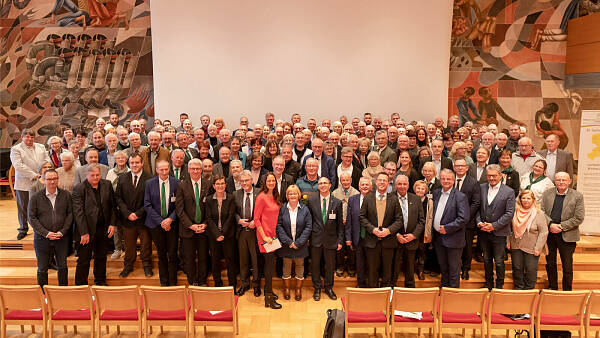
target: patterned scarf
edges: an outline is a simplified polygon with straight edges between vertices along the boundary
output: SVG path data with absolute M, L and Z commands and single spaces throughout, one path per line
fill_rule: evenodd
M 513 231 L 515 238 L 521 238 L 526 231 L 529 231 L 530 228 L 537 215 L 537 208 L 533 206 L 528 209 L 525 209 L 517 203 L 512 225 L 513 225 Z

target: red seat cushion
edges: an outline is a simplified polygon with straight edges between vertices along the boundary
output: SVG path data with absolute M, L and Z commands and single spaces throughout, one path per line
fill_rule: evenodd
M 5 319 L 8 320 L 41 320 L 43 319 L 43 315 L 41 310 L 14 310 L 7 312 L 5 315 Z
M 542 314 L 540 318 L 540 323 L 544 325 L 579 325 L 580 323 L 577 319 L 576 317 L 569 315 L 562 315 L 546 314 Z
M 52 317 L 53 320 L 90 320 L 90 313 L 89 309 L 84 309 L 80 310 L 60 310 L 55 313 Z
M 387 322 L 387 316 L 382 312 L 348 312 L 348 323 L 383 323 Z M 346 308 L 345 301 L 345 297 L 341 297 L 342 305 L 344 309 Z
M 126 321 L 138 321 L 138 314 L 137 309 L 132 309 L 130 310 L 106 310 L 101 314 L 99 319 L 102 320 Z
M 600 326 L 600 319 L 590 319 L 590 326 Z
M 503 315 L 499 313 L 492 313 L 491 319 L 491 323 L 494 324 L 507 324 L 526 325 L 530 325 L 531 323 L 530 319 L 524 319 L 514 320 Z
M 194 320 L 197 321 L 233 321 L 233 311 L 231 310 L 224 311 L 213 315 L 208 311 L 201 310 L 197 310 L 194 315 Z M 239 299 L 239 296 L 236 295 L 234 298 L 235 306 L 237 307 Z
M 147 319 L 150 320 L 186 320 L 186 317 L 185 310 L 181 309 L 183 310 L 174 310 L 170 311 L 158 310 L 151 310 L 149 311 Z
M 474 324 L 478 324 L 482 323 L 481 318 L 475 313 L 462 313 L 446 312 L 442 312 L 442 323 L 461 323 Z
M 431 313 L 427 312 L 423 312 L 423 318 L 420 320 L 415 319 L 411 318 L 407 318 L 402 316 L 396 315 L 394 315 L 394 321 L 397 322 L 431 322 L 435 321 Z

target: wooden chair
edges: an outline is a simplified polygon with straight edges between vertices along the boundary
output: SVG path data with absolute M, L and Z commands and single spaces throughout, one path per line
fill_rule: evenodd
M 443 287 L 441 290 L 439 314 L 439 337 L 442 338 L 442 330 L 445 328 L 463 328 L 463 337 L 467 328 L 473 328 L 473 336 L 475 336 L 475 330 L 480 329 L 482 338 L 485 336 L 485 304 L 489 291 L 486 289 L 460 289 Z
M 528 332 L 534 332 L 534 321 L 535 311 L 539 294 L 539 290 L 508 290 L 494 289 L 491 291 L 486 313 L 487 338 L 491 338 L 491 329 L 505 329 L 507 338 L 511 329 L 515 329 L 528 330 Z M 529 314 L 531 318 L 514 320 L 504 315 L 507 314 Z
M 591 337 L 591 333 L 596 330 L 596 337 L 599 338 L 600 328 L 600 319 L 596 319 L 600 314 L 600 290 L 591 290 L 587 305 L 585 313 L 585 325 L 586 337 Z
M 374 327 L 374 335 L 377 327 L 384 327 L 386 338 L 388 335 L 388 323 L 390 304 L 390 298 L 391 288 L 386 288 L 346 288 L 347 296 L 341 298 L 343 308 L 345 312 L 345 336 L 348 337 L 348 329 L 357 327 L 361 328 L 370 327 Z
M 407 328 L 418 328 L 418 337 L 421 333 L 421 328 L 428 328 L 430 333 L 435 337 L 437 333 L 437 310 L 439 295 L 439 288 L 400 288 L 396 287 L 393 291 L 392 304 L 392 315 L 390 335 L 393 337 L 396 328 L 400 327 Z M 419 320 L 395 315 L 396 310 L 407 312 L 422 312 L 423 319 Z
M 0 182 L 0 186 L 8 186 L 10 189 L 13 199 L 16 199 L 16 196 L 14 188 L 15 176 L 15 170 L 14 166 L 11 165 L 10 170 L 9 168 L 8 174 L 6 179 L 1 179 Z
M 540 330 L 577 330 L 579 333 L 579 337 L 583 337 L 584 332 L 584 313 L 587 301 L 590 291 L 556 291 L 543 289 L 540 295 L 536 312 L 535 320 L 537 337 L 540 337 Z
M 94 296 L 97 321 L 97 332 L 101 336 L 101 326 L 106 325 L 106 333 L 109 334 L 109 325 L 117 325 L 117 334 L 120 334 L 120 325 L 138 325 L 138 338 L 141 338 L 142 332 L 142 307 L 140 303 L 141 296 L 138 287 L 134 286 L 92 286 L 92 293 Z
M 35 325 L 39 325 L 42 327 L 43 337 L 47 337 L 46 321 L 47 313 L 47 309 L 44 296 L 40 287 L 37 285 L 33 286 L 0 286 L 0 312 L 1 330 L 0 337 L 6 337 L 6 331 L 7 325 L 20 325 L 21 329 L 21 333 L 24 333 L 24 325 L 31 325 L 32 333 L 35 333 Z
M 190 286 L 188 289 L 190 296 L 191 309 L 189 314 L 190 327 L 194 337 L 196 326 L 204 326 L 204 336 L 207 336 L 206 326 L 231 326 L 234 334 L 237 335 L 239 330 L 238 317 L 238 296 L 235 296 L 233 287 L 204 287 Z M 214 314 L 209 311 L 222 311 Z
M 186 286 L 158 287 L 146 286 L 140 286 L 144 305 L 145 335 L 147 337 L 148 333 L 152 333 L 152 326 L 160 326 L 162 334 L 164 325 L 172 326 L 175 325 L 185 326 L 186 338 L 189 337 L 189 323 L 188 316 L 189 308 L 188 295 Z
M 54 325 L 63 325 L 66 334 L 67 325 L 74 325 L 74 334 L 77 334 L 77 325 L 90 325 L 90 334 L 92 338 L 94 337 L 94 323 L 95 319 L 93 302 L 91 292 L 89 286 L 53 286 L 45 285 L 44 288 L 47 299 L 49 316 L 48 317 L 48 326 L 51 338 L 53 335 L 53 331 Z

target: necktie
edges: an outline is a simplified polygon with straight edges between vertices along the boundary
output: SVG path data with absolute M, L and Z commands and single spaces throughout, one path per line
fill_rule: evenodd
M 251 210 L 250 197 L 250 193 L 245 193 L 246 198 L 245 196 L 244 209 L 244 218 L 249 221 L 251 217 Z
M 408 214 L 408 209 L 406 197 L 400 197 L 401 205 L 402 212 L 403 216 L 404 229 L 406 232 L 407 228 Z
M 456 189 L 460 191 L 461 186 L 460 182 L 461 184 L 461 180 L 462 179 L 458 178 L 456 184 Z
M 162 182 L 161 191 L 161 216 L 164 218 L 168 217 L 167 216 L 167 208 L 166 201 L 165 182 Z
M 190 160 L 191 158 L 191 156 L 188 150 L 185 150 L 186 159 Z
M 137 187 L 138 176 L 136 175 L 134 175 L 134 183 L 133 181 L 134 188 L 138 188 Z
M 57 152 L 53 152 L 52 157 L 53 163 L 56 169 L 57 168 L 59 167 L 59 162 L 58 157 L 56 153 Z
M 179 168 L 175 168 L 175 178 L 179 179 Z
M 327 209 L 326 198 L 323 198 L 322 207 L 322 213 L 323 225 L 325 225 L 326 221 L 327 213 Z
M 200 224 L 201 220 L 200 198 L 200 196 L 198 184 L 196 181 L 195 186 L 195 204 L 196 208 L 195 213 L 195 222 L 196 224 Z

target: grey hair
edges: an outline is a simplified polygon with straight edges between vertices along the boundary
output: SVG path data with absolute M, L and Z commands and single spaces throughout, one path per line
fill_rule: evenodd
M 499 173 L 503 172 L 502 171 L 501 167 L 497 164 L 490 164 L 486 166 L 486 172 L 491 171 L 497 171 Z
M 140 134 L 136 133 L 137 132 L 133 132 L 128 135 L 128 140 L 131 141 L 132 137 L 137 136 L 137 137 L 141 137 Z

